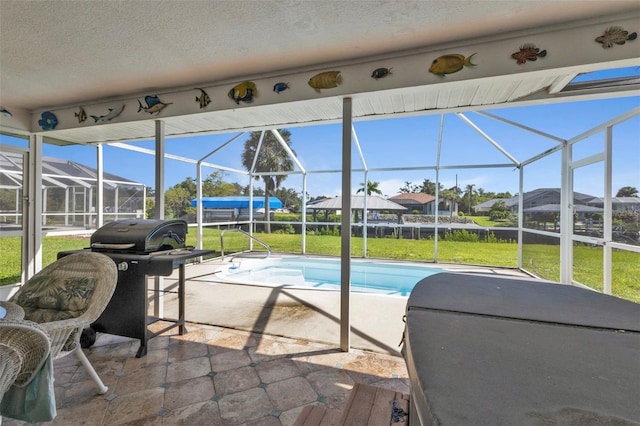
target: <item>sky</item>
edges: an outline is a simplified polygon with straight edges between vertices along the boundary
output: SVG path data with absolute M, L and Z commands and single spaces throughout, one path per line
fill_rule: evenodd
M 368 180 L 378 183 L 385 197 L 395 196 L 406 183 L 419 184 L 425 179 L 436 180 L 435 170 L 440 122 L 440 115 L 406 117 L 355 122 L 354 126 L 368 169 Z M 446 114 L 444 122 L 440 166 L 471 165 L 480 167 L 440 171 L 440 181 L 446 189 L 457 185 L 462 189 L 471 184 L 486 191 L 517 193 L 519 173 L 510 159 L 469 125 L 454 114 Z M 495 109 L 487 112 L 558 137 L 569 139 L 640 105 L 640 96 L 611 99 Z M 341 124 L 288 128 L 291 133 L 291 146 L 308 172 L 307 192 L 312 197 L 341 195 L 341 173 L 312 173 L 313 171 L 341 169 Z M 556 146 L 557 142 L 469 111 L 464 115 L 511 156 L 521 162 Z M 614 127 L 613 162 L 613 194 L 622 186 L 633 186 L 640 189 L 640 116 Z M 104 145 L 104 167 L 107 172 L 155 187 L 153 156 Z M 201 159 L 238 133 L 166 139 L 165 152 L 194 159 Z M 547 187 L 560 187 L 560 153 L 558 152 L 532 165 L 525 167 L 524 191 Z M 604 165 L 599 163 L 577 169 L 574 175 L 575 191 L 597 196 L 604 196 Z M 68 159 L 95 168 L 95 148 L 83 146 L 58 147 L 46 144 L 43 149 L 45 156 Z M 205 161 L 243 170 L 240 156 L 247 133 Z M 196 175 L 196 165 L 166 160 L 165 189 Z M 574 161 L 602 152 L 605 134 L 601 132 L 574 146 Z M 302 175 L 292 175 L 285 180 L 282 186 L 302 191 Z M 225 171 L 225 180 L 247 186 L 249 177 Z M 375 169 L 392 167 L 432 167 L 428 170 L 406 171 L 375 171 Z M 352 176 L 352 193 L 356 192 L 364 180 L 363 172 L 354 172 Z M 354 170 L 363 168 L 358 153 L 354 148 L 352 155 Z M 0 135 L 0 144 L 25 144 Z M 132 144 L 153 149 L 154 141 L 132 142 Z M 205 176 L 215 170 L 204 168 Z M 497 164 L 509 167 L 485 167 Z M 255 182 L 255 187 L 263 187 L 261 182 Z

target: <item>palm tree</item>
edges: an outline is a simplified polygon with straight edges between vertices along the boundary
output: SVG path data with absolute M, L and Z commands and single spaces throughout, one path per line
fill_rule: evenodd
M 454 216 L 453 215 L 454 203 L 457 199 L 457 195 L 453 187 L 450 189 L 446 189 L 439 192 L 440 198 L 444 200 L 442 203 L 443 207 L 447 207 L 450 213 L 450 217 Z
M 287 152 L 273 134 L 272 132 L 264 132 L 264 136 L 259 153 L 257 151 L 262 132 L 256 131 L 251 133 L 249 139 L 245 142 L 244 149 L 241 156 L 243 165 L 249 172 L 284 172 L 294 170 L 294 165 L 292 160 Z M 256 181 L 262 178 L 265 185 L 265 202 L 266 232 L 270 234 L 270 196 L 282 183 L 287 177 L 287 175 L 279 174 L 274 175 L 269 175 L 255 176 Z M 287 145 L 291 145 L 290 138 L 291 134 L 288 130 L 282 129 L 277 130 Z M 255 170 L 251 170 L 256 154 L 258 154 L 257 160 L 255 166 Z
M 366 193 L 369 197 L 373 192 L 379 195 L 383 195 L 382 190 L 379 189 L 379 182 L 372 182 L 367 179 L 366 185 L 364 182 L 360 183 L 360 188 L 355 193 L 363 193 L 366 189 Z M 358 217 L 358 211 L 355 212 L 355 217 L 354 222 L 358 222 L 359 218 Z M 364 211 L 363 214 L 364 217 Z
M 474 192 L 474 188 L 475 184 L 467 184 L 465 188 L 466 192 L 468 195 L 468 202 L 469 202 L 468 206 L 468 210 L 467 214 L 469 215 L 471 214 L 472 204 L 472 200 Z
M 360 188 L 355 192 L 358 193 L 365 192 L 366 189 L 366 195 L 372 195 L 370 194 L 375 193 L 379 195 L 382 195 L 382 190 L 379 189 L 379 182 L 375 182 L 367 181 L 367 183 L 360 183 Z
M 638 197 L 638 189 L 634 187 L 630 186 L 624 186 L 617 191 L 616 197 Z

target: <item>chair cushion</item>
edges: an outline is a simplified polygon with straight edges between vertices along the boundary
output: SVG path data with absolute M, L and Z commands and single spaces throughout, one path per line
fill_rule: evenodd
M 46 276 L 35 276 L 29 281 L 29 285 L 17 293 L 14 301 L 24 309 L 26 319 L 39 323 L 75 318 L 83 314 L 88 307 L 88 303 L 94 291 L 96 279 L 92 277 L 73 277 L 67 278 L 55 276 Z

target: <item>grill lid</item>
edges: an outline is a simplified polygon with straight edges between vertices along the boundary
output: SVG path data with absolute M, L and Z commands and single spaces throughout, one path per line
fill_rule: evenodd
M 183 220 L 149 220 L 130 219 L 126 220 L 113 221 L 96 230 L 91 237 L 90 243 L 93 251 L 100 251 L 134 253 L 140 254 L 185 247 L 187 228 L 187 222 Z

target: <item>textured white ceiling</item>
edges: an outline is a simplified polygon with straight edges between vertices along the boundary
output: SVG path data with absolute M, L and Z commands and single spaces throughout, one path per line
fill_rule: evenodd
M 0 104 L 7 108 L 35 110 L 121 97 L 145 91 L 157 91 L 209 82 L 222 82 L 268 74 L 273 75 L 358 58 L 385 54 L 402 50 L 469 40 L 516 30 L 534 28 L 604 15 L 638 11 L 638 0 L 583 1 L 579 0 L 525 1 L 466 1 L 450 0 L 412 1 L 408 0 L 346 1 L 202 1 L 198 0 L 44 1 L 0 0 Z

